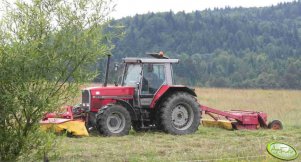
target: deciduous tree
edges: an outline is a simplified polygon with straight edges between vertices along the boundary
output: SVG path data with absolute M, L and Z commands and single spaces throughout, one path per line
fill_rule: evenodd
M 101 0 L 42 0 L 22 1 L 18 0 L 13 3 L 3 2 L 5 5 L 3 19 L 1 20 L 0 41 L 0 154 L 0 161 L 14 161 L 20 156 L 25 157 L 34 153 L 40 153 L 47 150 L 48 136 L 40 132 L 39 125 L 39 121 L 45 112 L 54 110 L 74 98 L 77 93 L 78 85 L 92 79 L 96 72 L 90 71 L 90 67 L 99 58 L 109 53 L 111 48 L 109 44 L 110 34 L 103 34 L 103 27 L 108 21 L 108 15 L 111 11 L 113 7 L 111 1 Z

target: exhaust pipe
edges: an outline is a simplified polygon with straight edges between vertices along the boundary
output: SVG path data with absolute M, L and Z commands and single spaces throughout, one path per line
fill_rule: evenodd
M 110 54 L 106 55 L 108 56 L 107 61 L 106 67 L 105 78 L 103 85 L 103 87 L 106 87 L 107 86 L 108 76 L 110 61 L 111 54 L 110 56 Z

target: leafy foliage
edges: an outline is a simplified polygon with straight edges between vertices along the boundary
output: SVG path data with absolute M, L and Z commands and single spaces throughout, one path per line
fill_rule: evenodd
M 72 99 L 78 90 L 78 85 L 95 77 L 95 71 L 91 71 L 90 66 L 98 59 L 110 52 L 111 47 L 108 43 L 106 35 L 103 34 L 103 25 L 108 22 L 107 15 L 111 10 L 110 5 L 110 1 L 92 0 L 76 0 L 72 1 L 64 0 L 34 0 L 24 2 L 18 0 L 14 4 L 6 2 L 5 15 L 1 21 L 0 46 L 0 156 L 0 161 L 14 160 L 22 155 L 23 157 L 33 152 L 40 153 L 50 148 L 51 142 L 49 145 L 50 136 L 40 132 L 39 125 L 39 121 L 44 113 L 48 111 L 52 111 Z
M 231 8 L 197 11 L 190 13 L 180 12 L 150 13 L 116 20 L 115 23 L 122 23 L 126 28 L 126 35 L 122 41 L 116 41 L 116 47 L 113 52 L 117 59 L 127 56 L 145 56 L 145 52 L 150 52 L 163 50 L 168 55 L 173 58 L 180 58 L 181 62 L 174 70 L 177 77 L 177 81 L 181 83 L 193 85 L 222 87 L 273 88 L 286 88 L 301 89 L 301 0 L 289 3 L 282 3 L 275 6 L 260 8 Z

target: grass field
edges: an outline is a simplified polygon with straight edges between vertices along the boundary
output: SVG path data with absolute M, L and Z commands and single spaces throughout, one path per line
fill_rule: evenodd
M 274 158 L 267 153 L 266 148 L 267 143 L 273 141 L 283 142 L 294 146 L 300 154 L 301 148 L 301 91 L 287 90 L 246 90 L 226 89 L 204 88 L 198 88 L 196 91 L 198 95 L 198 99 L 201 104 L 214 107 L 225 110 L 236 109 L 255 110 L 267 112 L 269 120 L 278 119 L 282 121 L 284 126 L 284 130 L 280 131 L 263 130 L 251 131 L 230 131 L 217 128 L 207 128 L 200 126 L 198 131 L 193 135 L 176 136 L 158 132 L 137 133 L 132 130 L 128 136 L 120 137 L 103 137 L 95 135 L 84 138 L 74 138 L 60 137 L 58 140 L 59 144 L 56 150 L 58 157 L 57 161 L 132 161 L 136 162 L 145 161 L 220 161 L 224 162 L 247 161 L 264 161 L 262 162 L 281 161 Z M 300 155 L 295 161 L 301 161 Z

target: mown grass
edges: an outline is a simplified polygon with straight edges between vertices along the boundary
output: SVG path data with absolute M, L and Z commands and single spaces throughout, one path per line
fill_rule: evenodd
M 158 132 L 137 133 L 131 130 L 130 135 L 122 137 L 102 137 L 95 134 L 85 138 L 74 138 L 60 137 L 58 146 L 55 151 L 59 157 L 53 161 L 134 161 L 132 162 L 148 161 L 227 161 L 231 162 L 236 161 L 260 161 L 264 162 L 279 161 L 268 154 L 266 150 L 267 143 L 273 141 L 283 142 L 292 145 L 300 152 L 301 150 L 301 91 L 287 90 L 242 90 L 226 89 L 204 88 L 197 88 L 198 99 L 201 104 L 219 108 L 225 110 L 238 109 L 254 110 L 268 112 L 268 119 L 278 119 L 282 121 L 284 125 L 284 130 L 280 131 L 265 130 L 263 129 L 252 131 L 241 130 L 237 131 L 230 131 L 217 128 L 207 128 L 200 126 L 198 131 L 194 134 L 181 136 L 176 136 Z M 294 161 L 301 161 L 300 157 Z

